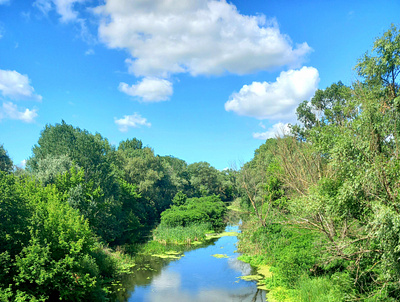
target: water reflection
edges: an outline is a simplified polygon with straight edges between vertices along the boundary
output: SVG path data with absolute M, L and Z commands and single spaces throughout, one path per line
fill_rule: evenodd
M 243 301 L 247 301 L 258 302 L 265 301 L 265 296 L 262 295 L 262 291 L 257 289 L 253 289 L 249 287 L 234 291 L 225 291 L 220 289 L 208 290 L 202 290 L 194 294 L 190 292 L 180 291 L 182 290 L 170 291 L 150 292 L 148 296 L 143 300 L 134 300 L 136 301 L 140 301 L 157 302 L 161 301 L 166 302 L 188 301 L 199 302 L 206 302 L 215 301 L 222 302 Z
M 240 273 L 240 275 L 245 276 L 249 275 L 252 273 L 252 269 L 250 265 L 247 263 L 243 262 L 239 260 L 235 257 L 236 258 L 229 258 L 228 260 L 228 264 L 230 268 Z
M 120 297 L 120 301 L 138 302 L 143 301 L 150 302 L 161 301 L 170 302 L 185 301 L 206 302 L 215 301 L 252 302 L 265 301 L 265 292 L 257 289 L 255 282 L 242 280 L 240 276 L 252 274 L 252 269 L 249 265 L 238 260 L 236 250 L 237 237 L 222 237 L 194 250 L 184 252 L 185 256 L 178 260 L 164 259 L 149 257 L 144 257 L 137 266 L 137 271 L 127 281 L 130 285 L 125 297 Z M 225 231 L 238 231 L 238 226 L 229 226 Z M 229 258 L 216 258 L 211 255 L 222 254 Z

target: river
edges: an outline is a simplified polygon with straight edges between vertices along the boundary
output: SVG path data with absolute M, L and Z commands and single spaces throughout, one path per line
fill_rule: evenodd
M 132 302 L 179 302 L 183 301 L 204 302 L 223 301 L 242 302 L 257 302 L 266 301 L 264 291 L 257 289 L 256 281 L 246 281 L 239 278 L 254 273 L 250 265 L 237 259 L 239 255 L 236 251 L 237 236 L 226 236 L 216 239 L 210 240 L 206 245 L 184 252 L 184 256 L 179 259 L 163 259 L 156 257 L 144 257 L 137 264 L 134 272 L 128 281 L 128 290 L 122 300 Z M 228 225 L 224 231 L 231 232 L 239 232 L 239 227 Z

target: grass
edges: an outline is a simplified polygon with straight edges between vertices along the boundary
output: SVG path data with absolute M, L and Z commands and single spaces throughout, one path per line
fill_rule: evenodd
M 212 228 L 211 224 L 207 223 L 203 223 L 201 224 L 194 224 L 184 227 L 180 226 L 176 227 L 169 227 L 161 224 L 154 230 L 153 235 L 153 240 L 165 245 L 170 244 L 179 244 L 188 245 L 195 244 L 199 242 L 203 242 L 206 238 L 207 233 L 211 232 Z

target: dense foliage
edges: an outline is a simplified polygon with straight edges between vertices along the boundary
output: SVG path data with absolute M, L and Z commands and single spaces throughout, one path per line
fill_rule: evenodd
M 2 222 L 0 226 L 0 258 L 2 270 L 0 274 L 0 301 L 30 301 L 67 300 L 71 301 L 94 300 L 105 300 L 107 293 L 111 287 L 111 280 L 119 274 L 121 268 L 115 259 L 101 247 L 90 228 L 88 223 L 78 212 L 62 200 L 62 194 L 54 185 L 42 186 L 37 184 L 33 179 L 26 177 L 19 179 L 12 174 L 6 174 L 0 171 L 0 218 Z
M 274 281 L 267 281 L 271 289 L 284 287 L 288 289 L 286 297 L 299 295 L 307 286 L 314 287 L 320 283 L 331 296 L 331 300 L 308 296 L 307 301 L 338 301 L 342 300 L 397 301 L 400 297 L 400 268 L 398 260 L 400 255 L 399 201 L 400 165 L 399 149 L 400 129 L 399 125 L 400 115 L 399 79 L 400 69 L 400 30 L 393 25 L 384 35 L 376 40 L 371 53 L 366 53 L 355 66 L 361 80 L 349 87 L 338 81 L 324 90 L 318 90 L 310 102 L 303 102 L 297 109 L 299 124 L 292 126 L 292 134 L 286 137 L 267 140 L 256 152 L 253 160 L 242 167 L 238 179 L 241 190 L 242 206 L 254 212 L 255 224 L 264 228 L 249 227 L 242 237 L 242 250 L 262 254 L 262 261 L 273 266 Z
M 221 227 L 224 225 L 223 220 L 224 215 L 227 209 L 225 203 L 216 195 L 205 197 L 186 199 L 185 203 L 181 205 L 174 205 L 172 206 L 161 214 L 161 225 L 172 227 L 180 226 L 185 227 L 194 224 L 209 223 L 216 229 Z
M 54 300 L 83 301 L 97 301 L 110 299 L 122 274 L 132 265 L 132 259 L 105 246 L 115 247 L 145 241 L 149 232 L 160 220 L 160 215 L 174 203 L 172 208 L 180 206 L 188 209 L 188 213 L 197 213 L 199 222 L 207 222 L 201 226 L 193 226 L 175 234 L 194 234 L 196 240 L 205 234 L 205 230 L 221 225 L 226 208 L 218 196 L 205 197 L 216 192 L 225 200 L 231 197 L 233 185 L 228 174 L 219 171 L 204 162 L 190 165 L 176 157 L 155 155 L 153 150 L 135 138 L 125 140 L 115 147 L 99 134 L 93 134 L 62 122 L 61 124 L 46 125 L 33 149 L 25 170 L 15 168 L 4 147 L 0 144 L 0 259 L 2 270 L 0 274 L 0 301 L 41 301 Z

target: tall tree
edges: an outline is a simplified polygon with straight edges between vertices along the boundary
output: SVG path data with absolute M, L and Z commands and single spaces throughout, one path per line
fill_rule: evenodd
M 11 172 L 13 168 L 13 163 L 3 145 L 0 145 L 0 171 L 9 172 Z
M 361 58 L 356 66 L 356 69 L 359 75 L 365 79 L 366 84 L 373 86 L 383 87 L 385 93 L 389 95 L 391 99 L 395 99 L 398 95 L 399 91 L 399 86 L 398 77 L 400 73 L 400 30 L 393 23 L 391 28 L 383 34 L 383 36 L 376 39 L 371 54 L 367 53 Z

